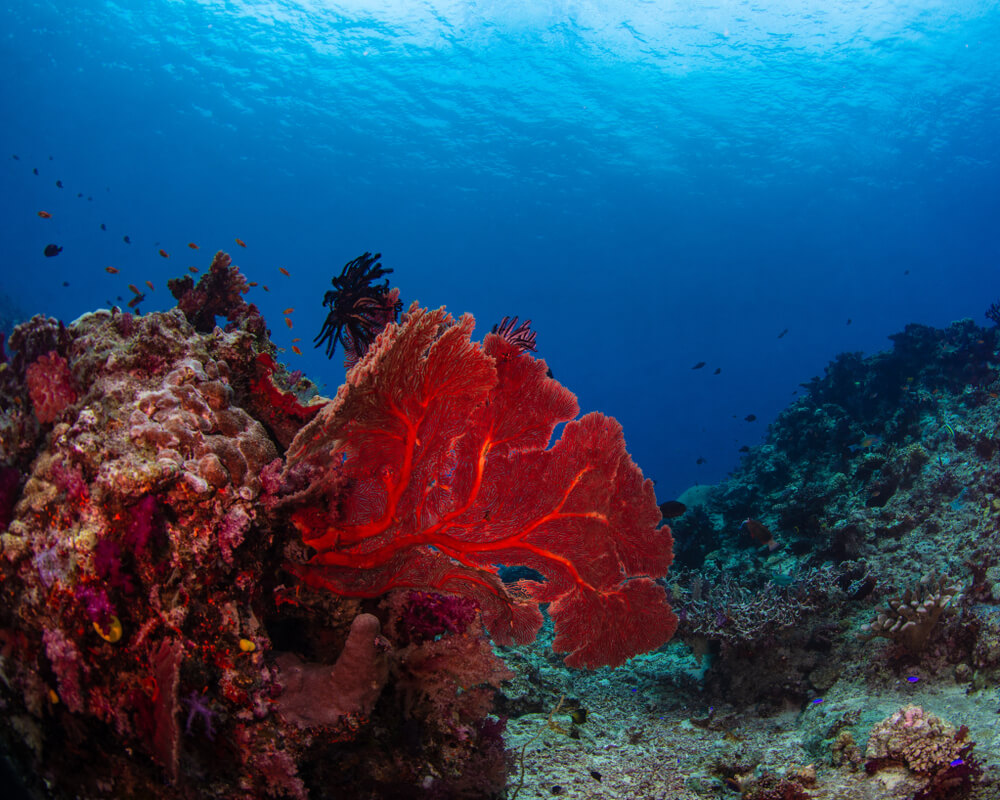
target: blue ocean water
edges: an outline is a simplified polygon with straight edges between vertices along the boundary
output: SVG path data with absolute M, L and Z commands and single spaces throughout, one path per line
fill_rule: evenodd
M 164 283 L 224 248 L 259 287 L 252 295 L 285 349 L 299 336 L 304 355 L 284 357 L 333 393 L 345 370 L 310 346 L 326 315 L 321 298 L 344 263 L 366 250 L 380 251 L 404 300 L 475 314 L 482 334 L 506 314 L 532 319 L 541 355 L 586 410 L 601 410 L 621 420 L 631 453 L 665 501 L 695 483 L 714 483 L 736 465 L 740 447 L 760 442 L 767 424 L 837 352 L 879 350 L 909 321 L 937 325 L 982 314 L 999 295 L 1000 180 L 995 144 L 1000 140 L 1000 3 L 968 0 L 795 0 L 748 2 L 398 2 L 246 1 L 20 2 L 0 7 L 0 253 L 5 324 L 42 312 L 66 319 L 130 296 L 128 285 L 154 284 L 144 311 L 173 305 Z M 42 254 L 49 242 L 65 248 L 53 259 Z M 291 331 L 281 321 L 286 307 L 295 307 Z

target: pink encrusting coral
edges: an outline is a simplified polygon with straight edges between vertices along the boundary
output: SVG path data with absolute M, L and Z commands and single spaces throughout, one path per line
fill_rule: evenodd
M 77 395 L 67 361 L 56 352 L 52 351 L 40 357 L 26 369 L 26 381 L 28 390 L 38 421 L 44 424 L 55 421 L 66 407 L 76 401 Z

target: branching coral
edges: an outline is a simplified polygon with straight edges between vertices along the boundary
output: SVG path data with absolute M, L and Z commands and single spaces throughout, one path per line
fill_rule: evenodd
M 233 266 L 230 255 L 220 251 L 215 255 L 208 271 L 201 277 L 196 286 L 190 275 L 169 280 L 168 287 L 178 302 L 178 306 L 197 331 L 209 334 L 216 325 L 216 317 L 223 317 L 230 323 L 230 327 L 241 326 L 260 340 L 266 339 L 266 325 L 256 306 L 245 301 L 242 296 L 249 291 L 249 286 L 237 267 Z

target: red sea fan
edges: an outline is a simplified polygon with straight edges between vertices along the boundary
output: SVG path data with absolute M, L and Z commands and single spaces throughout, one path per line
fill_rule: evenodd
M 76 401 L 77 395 L 66 359 L 53 350 L 41 356 L 27 368 L 25 377 L 30 397 L 38 420 L 43 424 L 50 423 L 57 419 L 66 407 Z
M 288 451 L 287 470 L 310 468 L 315 474 L 312 497 L 293 512 L 293 522 L 316 553 L 307 565 L 289 565 L 306 583 L 345 595 L 376 597 L 394 588 L 413 588 L 467 596 L 477 601 L 492 636 L 500 644 L 531 641 L 541 624 L 538 602 L 547 602 L 556 627 L 555 649 L 569 653 L 566 664 L 579 667 L 616 666 L 669 640 L 677 622 L 656 579 L 664 575 L 672 559 L 672 539 L 657 507 L 653 489 L 626 452 L 620 424 L 595 412 L 578 420 L 575 396 L 546 375 L 546 365 L 493 333 L 482 346 L 469 340 L 475 322 L 468 314 L 456 323 L 444 310 L 428 311 L 412 306 L 403 324 L 390 326 L 347 378 L 336 398 L 299 432 Z M 545 575 L 545 582 L 523 581 L 509 588 L 497 576 L 498 564 L 521 564 Z M 548 447 L 554 428 L 566 421 L 562 439 Z

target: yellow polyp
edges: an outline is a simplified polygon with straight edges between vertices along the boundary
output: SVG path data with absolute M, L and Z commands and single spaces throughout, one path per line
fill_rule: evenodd
M 59 703 L 59 697 L 55 690 L 49 688 L 48 697 L 51 704 L 54 705 Z
M 256 650 L 256 644 L 252 641 L 248 639 L 242 638 L 239 641 L 239 646 L 242 652 L 247 653 L 252 652 Z
M 97 622 L 93 622 L 93 626 L 96 632 L 104 639 L 110 643 L 116 643 L 122 638 L 123 632 L 122 624 L 117 616 L 112 615 L 109 625 L 107 629 L 102 628 Z

